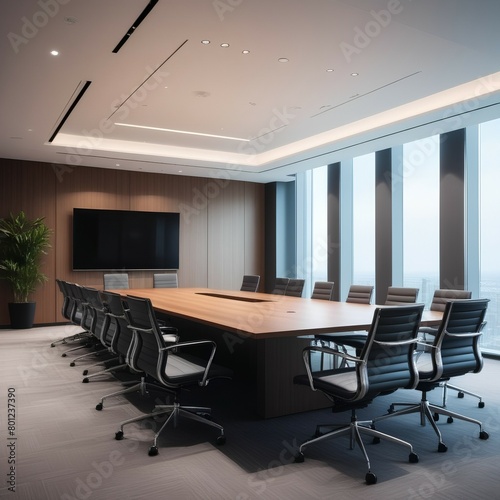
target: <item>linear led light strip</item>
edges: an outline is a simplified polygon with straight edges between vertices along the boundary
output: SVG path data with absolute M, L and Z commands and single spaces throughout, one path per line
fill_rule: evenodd
M 115 123 L 115 125 L 119 126 L 144 129 L 175 133 L 193 135 L 224 139 L 240 141 L 250 142 L 250 139 L 246 139 L 242 138 L 218 135 L 203 133 L 171 129 L 148 126 L 137 125 L 122 123 Z

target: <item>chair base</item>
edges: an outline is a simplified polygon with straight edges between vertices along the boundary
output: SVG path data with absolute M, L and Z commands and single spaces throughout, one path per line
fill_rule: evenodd
M 124 426 L 134 422 L 138 422 L 146 419 L 155 418 L 165 414 L 169 415 L 158 431 L 154 435 L 153 443 L 148 452 L 149 456 L 154 456 L 158 454 L 158 450 L 157 441 L 159 436 L 165 428 L 171 421 L 176 428 L 180 416 L 182 417 L 202 423 L 218 429 L 221 433 L 217 438 L 216 442 L 219 446 L 225 443 L 224 429 L 221 425 L 208 419 L 211 413 L 211 409 L 207 407 L 181 406 L 177 401 L 170 405 L 156 405 L 152 413 L 129 419 L 121 423 L 120 430 L 115 433 L 115 440 L 121 440 L 124 436 Z
M 482 423 L 478 420 L 466 416 L 446 409 L 444 407 L 432 404 L 427 400 L 424 392 L 420 403 L 392 403 L 387 414 L 377 417 L 372 420 L 373 425 L 380 421 L 393 417 L 415 413 L 420 414 L 420 425 L 425 426 L 428 420 L 438 437 L 438 452 L 446 452 L 448 448 L 443 441 L 441 433 L 436 424 L 440 414 L 448 417 L 448 423 L 452 423 L 454 418 L 479 425 L 479 437 L 484 440 L 489 438 L 488 433 L 483 430 Z M 395 411 L 394 408 L 401 405 L 403 409 Z
M 458 392 L 458 397 L 463 398 L 465 394 L 472 396 L 478 399 L 478 408 L 484 408 L 485 404 L 482 398 L 479 394 L 468 391 L 456 386 L 450 384 L 445 381 L 442 385 L 443 390 L 442 401 L 443 401 L 442 406 L 446 409 L 447 399 L 447 393 L 448 389 L 450 389 Z
M 143 396 L 148 393 L 148 389 L 152 389 L 157 390 L 163 392 L 168 392 L 169 394 L 173 394 L 172 391 L 167 390 L 164 386 L 157 384 L 146 382 L 145 377 L 142 377 L 140 382 L 136 383 L 130 387 L 107 395 L 103 396 L 100 401 L 96 406 L 96 410 L 101 411 L 104 406 L 104 401 L 108 398 L 126 394 L 135 392 L 139 392 Z
M 319 425 L 316 429 L 316 437 L 313 438 L 301 444 L 295 459 L 296 462 L 303 462 L 304 458 L 303 449 L 312 444 L 325 440 L 335 438 L 342 436 L 349 436 L 350 440 L 350 449 L 354 449 L 356 442 L 363 453 L 366 462 L 368 471 L 365 478 L 367 484 L 375 484 L 377 481 L 377 477 L 371 470 L 371 464 L 364 444 L 360 435 L 365 434 L 373 437 L 375 443 L 382 439 L 407 447 L 410 451 L 409 458 L 409 463 L 417 463 L 419 459 L 410 443 L 379 431 L 373 428 L 372 421 L 358 421 L 354 411 L 349 424 L 329 425 Z M 321 434 L 320 429 L 324 427 L 334 428 L 331 431 Z

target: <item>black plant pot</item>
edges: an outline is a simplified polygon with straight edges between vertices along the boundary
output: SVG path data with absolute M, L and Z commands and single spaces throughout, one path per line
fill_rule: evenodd
M 11 324 L 11 328 L 16 329 L 25 329 L 32 328 L 34 321 L 36 302 L 20 302 L 18 303 L 8 303 Z

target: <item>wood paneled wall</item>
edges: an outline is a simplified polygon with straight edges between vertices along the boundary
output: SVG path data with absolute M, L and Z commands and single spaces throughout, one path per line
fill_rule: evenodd
M 23 209 L 29 218 L 44 216 L 49 227 L 53 229 L 52 247 L 44 262 L 44 271 L 50 280 L 39 289 L 33 298 L 37 303 L 36 324 L 54 323 L 64 321 L 60 312 L 62 301 L 54 279 L 58 278 L 102 289 L 103 272 L 74 272 L 71 265 L 72 245 L 72 212 L 74 207 L 91 208 L 181 212 L 179 285 L 186 287 L 205 287 L 225 289 L 239 289 L 243 273 L 264 275 L 264 185 L 235 181 L 132 172 L 96 168 L 55 166 L 45 163 L 0 159 L 0 218 Z M 0 326 L 9 326 L 7 303 L 12 299 L 5 284 L 0 282 Z M 152 272 L 129 272 L 130 286 L 137 288 L 152 287 Z

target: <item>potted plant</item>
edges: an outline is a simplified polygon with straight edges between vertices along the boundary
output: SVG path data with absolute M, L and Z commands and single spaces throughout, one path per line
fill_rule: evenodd
M 49 279 L 41 271 L 41 260 L 50 246 L 50 236 L 52 231 L 45 225 L 43 217 L 30 221 L 22 211 L 17 215 L 10 214 L 8 218 L 0 219 L 0 279 L 6 280 L 10 286 L 14 302 L 8 304 L 12 328 L 31 328 L 33 325 L 36 303 L 29 300 L 36 288 Z

